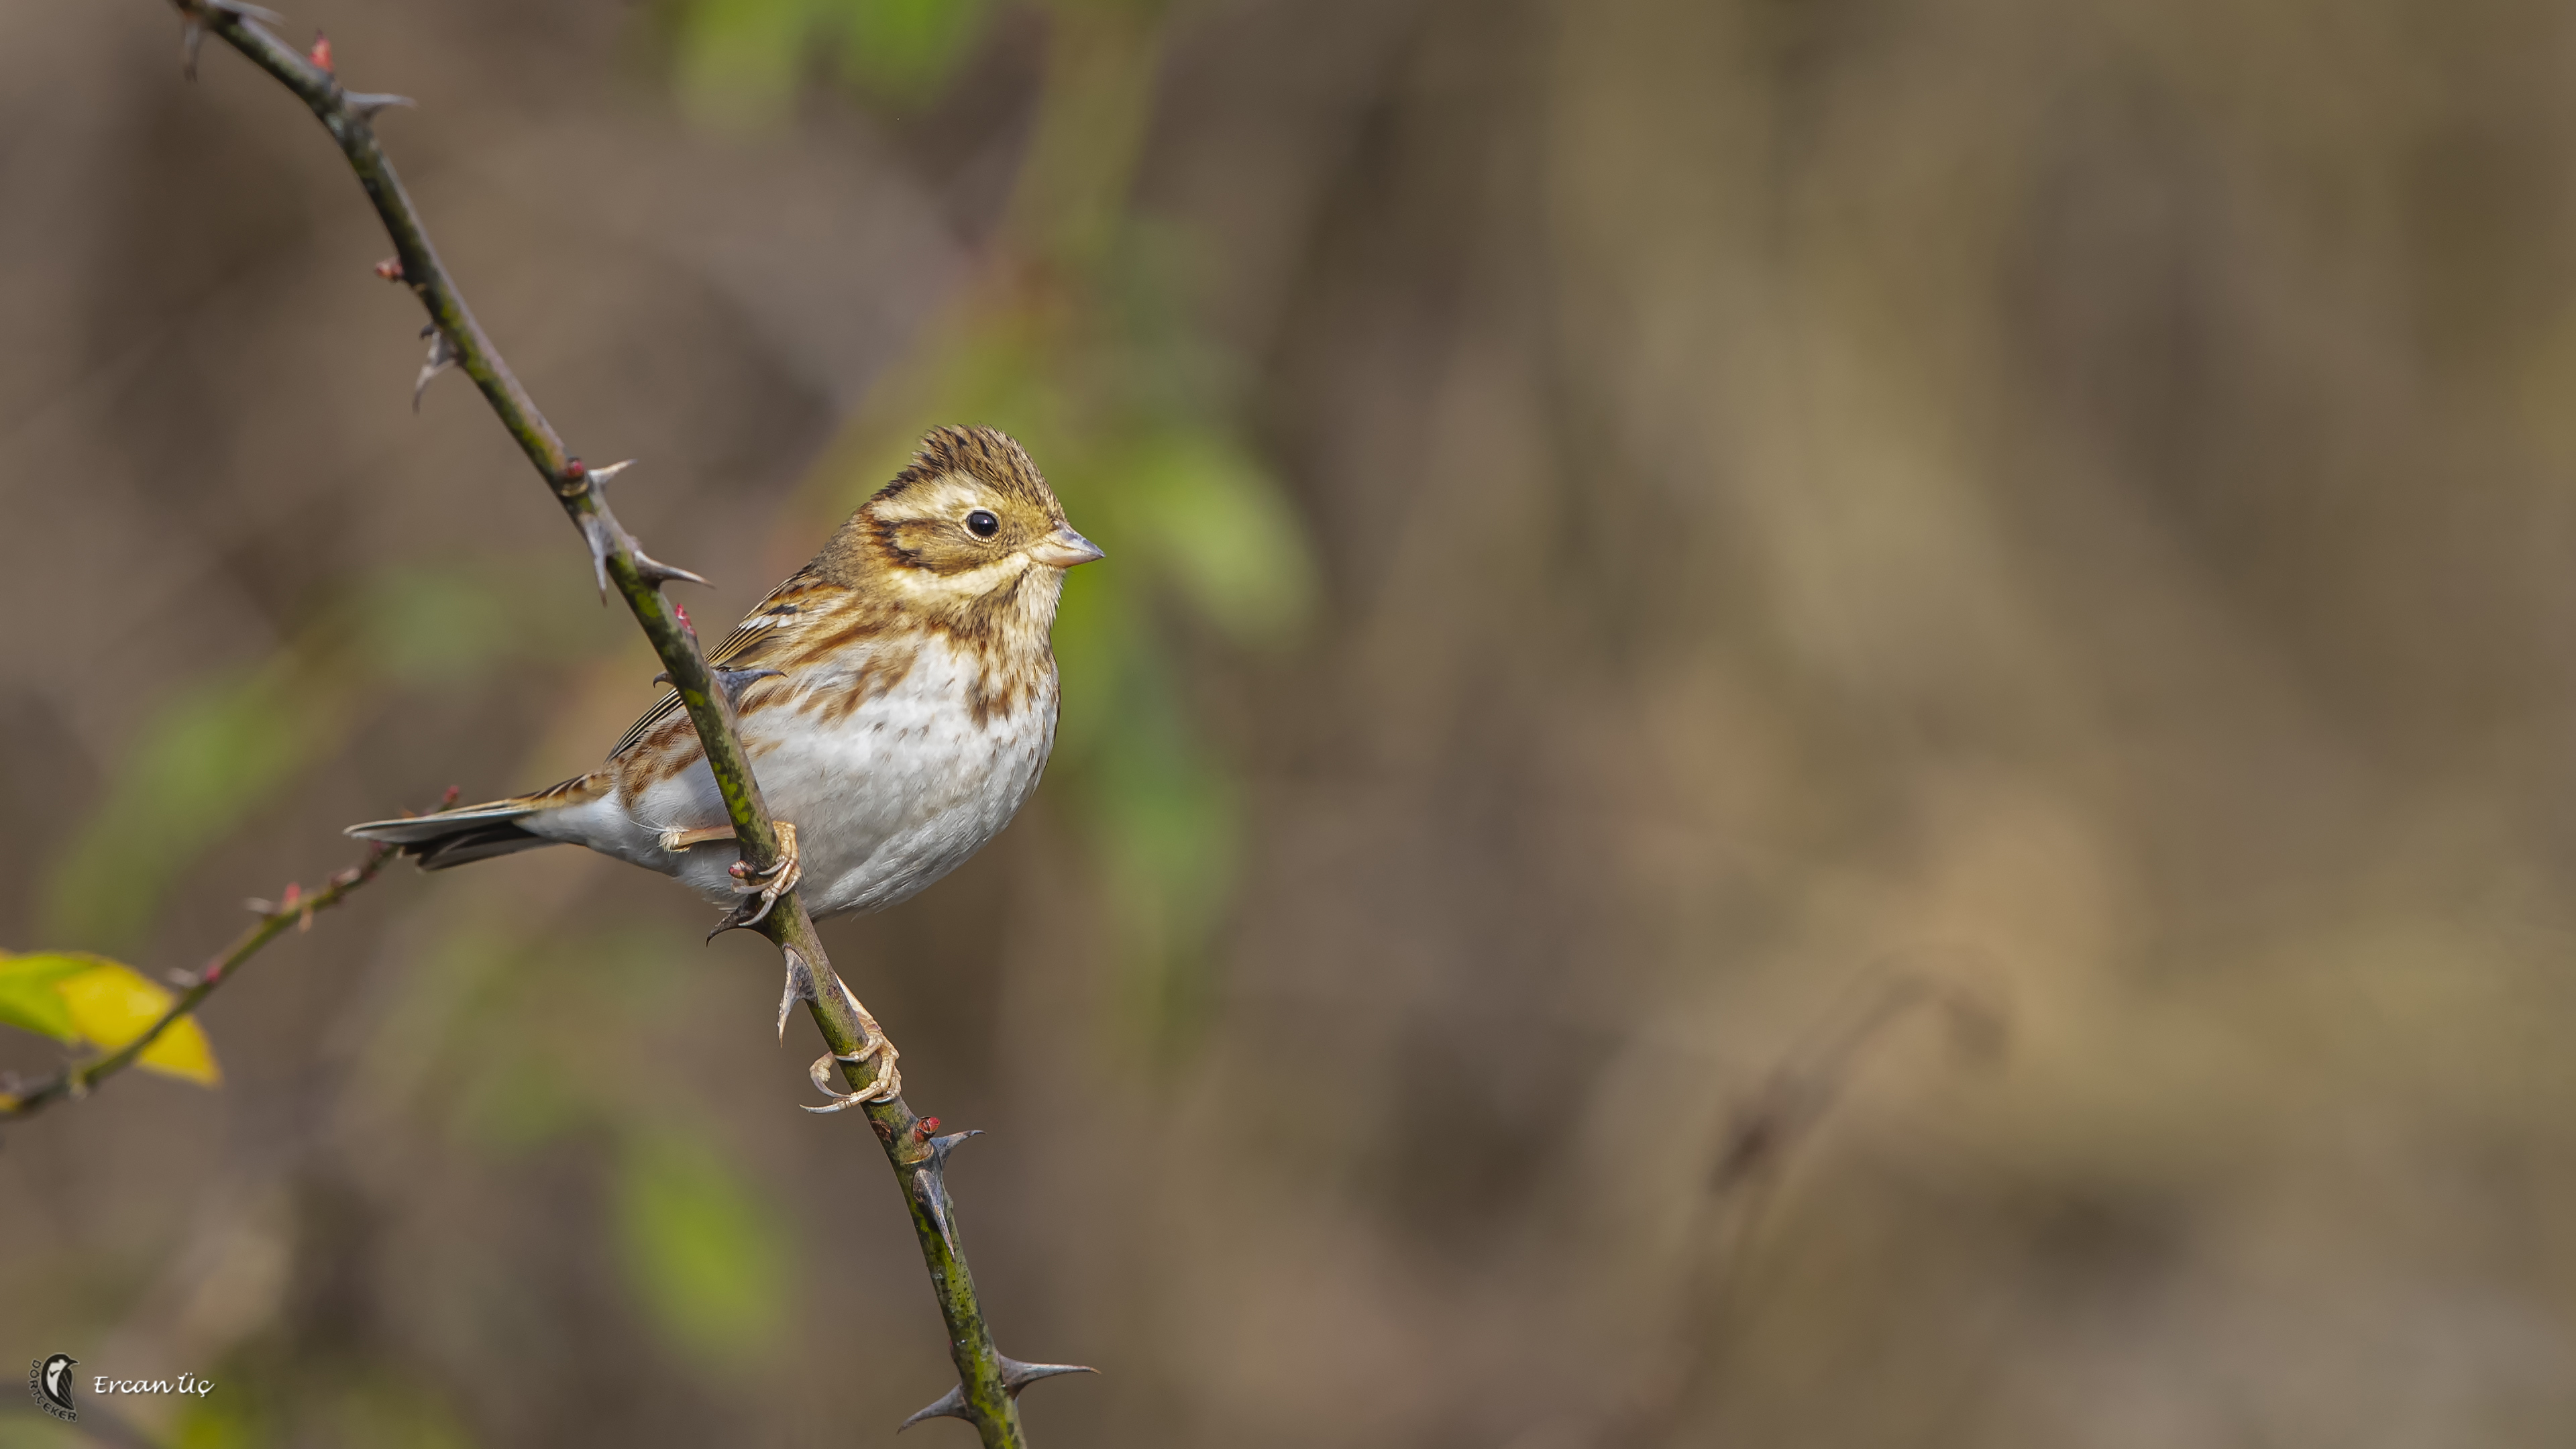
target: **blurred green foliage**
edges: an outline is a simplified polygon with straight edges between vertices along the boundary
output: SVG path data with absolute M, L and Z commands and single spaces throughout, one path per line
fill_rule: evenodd
M 991 7 L 983 0 L 693 0 L 681 10 L 675 29 L 676 84 L 689 113 L 701 120 L 729 126 L 761 125 L 777 120 L 792 101 L 802 80 L 819 66 L 889 101 L 918 102 L 935 92 L 983 30 Z
M 706 1135 L 662 1122 L 635 1123 L 621 1145 L 615 1212 L 618 1243 L 628 1280 L 664 1337 L 686 1360 L 715 1367 L 741 1367 L 760 1359 L 777 1340 L 789 1297 L 786 1225 Z
M 341 735 L 346 699 L 343 690 L 321 687 L 289 659 L 195 683 L 158 711 L 114 777 L 105 801 L 61 858 L 51 883 L 49 920 L 57 936 L 83 945 L 129 951 L 141 941 L 153 908 L 180 872 Z
M 608 638 L 602 609 L 569 607 L 588 596 L 556 561 L 505 559 L 445 568 L 405 567 L 362 579 L 312 613 L 313 624 L 256 665 L 218 671 L 182 687 L 146 722 L 112 773 L 105 799 L 83 823 L 47 882 L 46 932 L 59 941 L 116 952 L 132 951 L 144 940 L 159 904 L 179 875 L 306 770 L 332 757 L 359 722 L 355 702 L 387 684 L 406 689 L 454 688 L 511 661 L 580 658 Z
M 435 1036 L 430 1074 L 446 1087 L 455 1131 L 481 1149 L 512 1155 L 579 1137 L 613 1146 L 606 1190 L 621 1277 L 678 1360 L 732 1370 L 752 1364 L 777 1343 L 791 1297 L 785 1246 L 791 1235 L 782 1215 L 704 1128 L 666 1118 L 638 1122 L 618 1086 L 618 1065 L 675 1016 L 675 987 L 706 964 L 687 938 L 645 929 L 494 932 L 487 921 L 460 921 L 428 952 L 402 1015 L 408 1036 Z M 618 981 L 613 1000 L 599 999 L 598 982 Z M 589 1028 L 574 1035 L 563 1027 L 577 1018 Z

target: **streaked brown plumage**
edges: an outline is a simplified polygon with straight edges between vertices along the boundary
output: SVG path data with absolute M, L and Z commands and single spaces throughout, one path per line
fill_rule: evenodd
M 760 602 L 708 659 L 737 678 L 741 735 L 772 811 L 787 826 L 793 863 L 761 890 L 765 904 L 800 875 L 813 914 L 882 908 L 907 898 L 961 863 L 1005 824 L 1034 787 L 1052 743 L 1058 690 L 1049 634 L 1064 570 L 1101 555 L 1071 525 L 1035 467 L 1013 439 L 987 428 L 938 428 L 925 438 L 913 462 L 855 513 L 811 561 Z M 532 794 L 417 818 L 362 823 L 349 833 L 395 843 L 433 869 L 554 842 L 578 843 L 677 877 L 722 903 L 748 887 L 732 875 L 731 831 L 690 722 L 671 691 L 630 728 L 600 768 Z

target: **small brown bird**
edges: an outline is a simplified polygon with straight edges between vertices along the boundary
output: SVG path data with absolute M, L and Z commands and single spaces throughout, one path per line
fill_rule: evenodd
M 1059 685 L 1049 637 L 1065 570 L 1103 555 L 1076 530 L 1018 443 L 991 428 L 949 428 L 931 431 L 910 464 L 841 526 L 817 557 L 765 598 L 708 660 L 738 704 L 741 739 L 778 824 L 784 859 L 766 879 L 737 874 L 733 830 L 677 691 L 665 694 L 621 739 L 600 768 L 536 793 L 427 815 L 352 825 L 349 835 L 395 844 L 433 870 L 552 843 L 574 843 L 676 877 L 719 905 L 758 895 L 754 922 L 800 880 L 812 915 L 880 909 L 908 899 L 962 863 L 1006 825 L 1033 791 L 1053 744 Z

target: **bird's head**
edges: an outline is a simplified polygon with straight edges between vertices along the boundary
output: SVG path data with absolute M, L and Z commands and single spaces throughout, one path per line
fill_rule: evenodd
M 1006 434 L 983 427 L 940 427 L 924 437 L 913 461 L 854 514 L 819 560 L 826 573 L 892 603 L 940 614 L 1014 606 L 1037 615 L 1041 630 L 1050 619 L 1063 570 L 1103 557 L 1102 551 L 1072 528 L 1055 496 L 1023 449 Z

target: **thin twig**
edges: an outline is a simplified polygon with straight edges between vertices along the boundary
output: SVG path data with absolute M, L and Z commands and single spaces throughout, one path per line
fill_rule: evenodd
M 702 579 L 646 557 L 611 511 L 601 487 L 616 468 L 590 469 L 570 454 L 468 310 L 372 131 L 370 116 L 402 98 L 352 94 L 342 87 L 325 48 L 303 55 L 262 28 L 257 12 L 236 0 L 172 0 L 194 37 L 214 33 L 305 101 L 338 143 L 393 240 L 397 255 L 378 271 L 409 286 L 428 313 L 431 348 L 419 385 L 453 364 L 471 378 L 587 542 L 603 593 L 612 585 L 648 636 L 696 729 L 750 873 L 767 876 L 781 859 L 778 838 L 736 731 L 732 702 L 711 675 L 693 631 L 661 592 L 665 581 Z M 798 892 L 784 893 L 755 927 L 779 947 L 787 967 L 789 1000 L 803 999 L 850 1091 L 835 1094 L 834 1108 L 857 1106 L 869 1120 L 902 1187 L 946 1326 L 961 1384 L 913 1418 L 952 1416 L 972 1422 L 987 1449 L 1018 1449 L 1025 1444 L 1014 1400 L 1025 1384 L 1077 1366 L 1021 1364 L 1000 1354 L 979 1306 L 944 1179 L 945 1157 L 968 1133 L 937 1135 L 937 1118 L 920 1118 L 901 1100 L 893 1052 L 872 1017 L 834 973 Z M 830 1091 L 818 1060 L 815 1081 Z
M 57 1101 L 83 1098 L 101 1081 L 127 1067 L 158 1040 L 172 1024 L 189 1015 L 240 966 L 290 927 L 309 928 L 313 915 L 338 904 L 352 892 L 374 879 L 391 852 L 386 846 L 373 845 L 359 863 L 332 875 L 322 889 L 308 895 L 292 884 L 278 903 L 256 902 L 260 918 L 221 953 L 184 979 L 184 988 L 162 1016 L 136 1039 L 105 1055 L 70 1066 L 25 1091 L 0 1091 L 0 1120 L 22 1119 Z
M 1948 1018 L 1954 1044 L 1971 1055 L 1989 1056 L 2001 1050 L 2004 1026 L 2000 1012 L 1984 995 L 1944 976 L 1906 970 L 1876 981 L 1841 1020 L 1828 1023 L 1779 1061 L 1720 1134 L 1692 1236 L 1699 1244 L 1684 1275 L 1680 1317 L 1662 1354 L 1649 1356 L 1623 1402 L 1607 1417 L 1596 1442 L 1606 1445 L 1653 1446 L 1673 1440 L 1682 1411 L 1697 1388 L 1714 1373 L 1724 1320 L 1742 1286 L 1754 1240 L 1795 1154 L 1812 1140 L 1846 1090 L 1854 1073 L 1890 1030 L 1924 1008 L 1937 1008 Z

